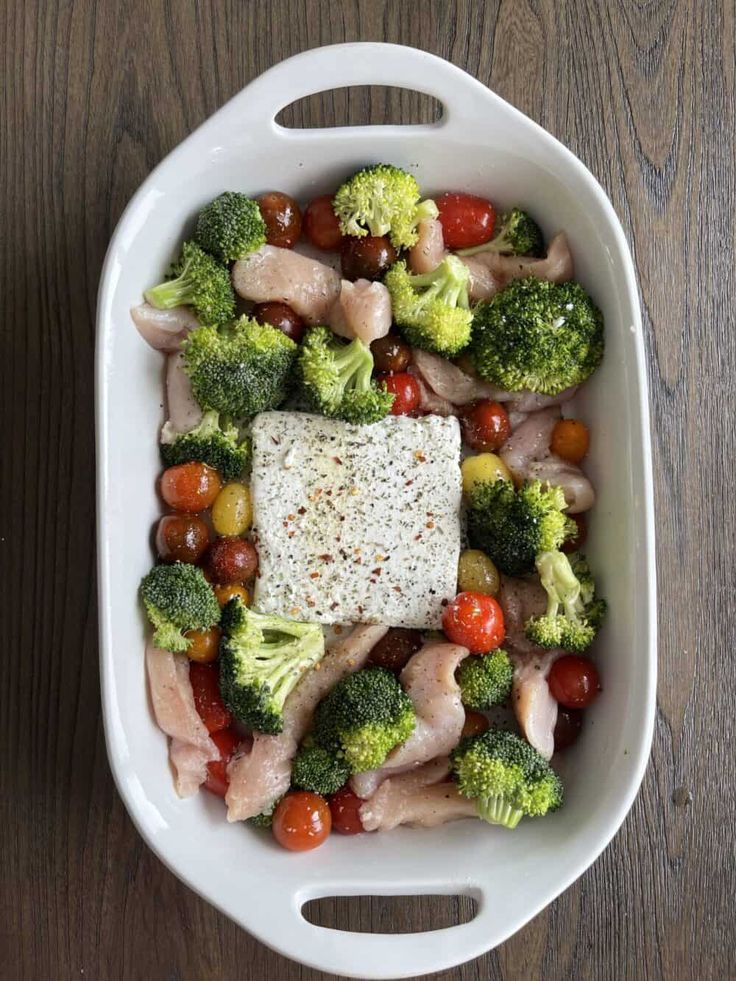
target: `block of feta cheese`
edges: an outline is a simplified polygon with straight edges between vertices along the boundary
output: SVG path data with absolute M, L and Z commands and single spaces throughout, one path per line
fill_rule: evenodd
M 259 569 L 253 604 L 257 610 L 326 624 L 371 623 L 426 629 L 440 628 L 444 605 L 456 594 L 458 560 L 461 544 L 460 432 L 457 418 L 390 416 L 374 425 L 356 426 L 337 420 L 296 412 L 269 412 L 258 415 L 252 424 L 253 456 L 252 460 L 253 530 L 259 556 Z

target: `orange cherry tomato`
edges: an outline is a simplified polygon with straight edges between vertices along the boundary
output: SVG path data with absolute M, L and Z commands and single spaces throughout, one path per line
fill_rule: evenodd
M 465 709 L 465 719 L 461 733 L 462 737 L 473 736 L 481 734 L 490 728 L 490 723 L 486 716 L 479 712 L 473 710 Z
M 472 653 L 483 654 L 500 647 L 505 637 L 504 614 L 499 604 L 492 596 L 474 592 L 461 592 L 447 607 L 443 615 L 443 630 L 451 642 L 468 648 Z
M 235 597 L 239 597 L 247 607 L 250 603 L 251 598 L 248 589 L 241 584 L 233 583 L 228 584 L 216 584 L 213 588 L 220 607 L 224 607 L 229 601 Z
M 336 832 L 346 835 L 352 835 L 361 833 L 365 830 L 362 824 L 359 811 L 365 801 L 358 796 L 347 786 L 338 791 L 330 797 L 329 804 L 332 820 L 332 827 Z
M 195 629 L 186 632 L 184 636 L 190 643 L 186 653 L 191 661 L 199 663 L 208 663 L 216 660 L 218 656 L 221 632 L 218 627 L 211 627 L 206 629 Z
M 589 447 L 589 430 L 583 422 L 575 419 L 560 419 L 555 425 L 551 433 L 550 448 L 552 453 L 573 464 L 579 464 L 585 456 Z
M 558 703 L 569 709 L 579 709 L 587 707 L 594 701 L 601 689 L 599 674 L 594 664 L 586 658 L 575 655 L 564 655 L 553 663 L 548 679 L 550 692 Z
M 273 814 L 272 831 L 276 841 L 286 849 L 294 851 L 302 851 L 314 849 L 323 843 L 330 833 L 332 820 L 330 808 L 324 798 L 314 793 L 305 791 L 287 793 L 278 804 Z
M 303 218 L 303 230 L 312 245 L 324 251 L 339 251 L 341 247 L 343 238 L 338 221 L 332 206 L 332 195 L 323 195 L 312 200 L 306 209 Z
M 192 462 L 171 467 L 164 471 L 160 483 L 160 492 L 165 502 L 173 509 L 180 512 L 197 513 L 205 510 L 211 506 L 223 486 L 217 471 L 201 463 Z
M 464 193 L 447 192 L 434 199 L 439 211 L 439 219 L 442 225 L 444 244 L 448 249 L 459 249 L 472 247 L 486 243 L 492 238 L 495 220 L 495 211 L 491 202 L 478 196 Z
M 206 789 L 218 796 L 225 797 L 229 783 L 227 772 L 227 766 L 238 745 L 242 742 L 242 738 L 233 729 L 224 729 L 210 734 L 212 739 L 220 753 L 219 759 L 208 762 L 207 767 L 208 774 L 205 783 Z
M 211 664 L 203 664 L 194 662 L 190 664 L 189 676 L 193 694 L 195 707 L 197 711 L 209 732 L 213 733 L 229 727 L 232 721 L 232 717 L 222 700 L 219 687 L 219 669 L 217 665 Z

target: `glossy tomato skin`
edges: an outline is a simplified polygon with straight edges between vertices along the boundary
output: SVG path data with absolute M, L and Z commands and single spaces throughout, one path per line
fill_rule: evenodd
M 300 236 L 302 223 L 301 211 L 297 202 L 291 197 L 281 192 L 272 191 L 262 195 L 257 199 L 266 228 L 266 238 L 267 244 L 283 248 L 293 248 Z
M 401 339 L 394 335 L 390 334 L 372 341 L 370 346 L 374 359 L 375 370 L 381 373 L 404 372 L 411 362 L 411 348 Z
M 486 243 L 492 238 L 495 221 L 495 211 L 490 201 L 471 194 L 448 192 L 435 199 L 439 212 L 439 217 L 442 227 L 445 246 L 450 249 L 460 249 L 472 247 Z
M 258 566 L 258 556 L 253 544 L 237 536 L 225 536 L 217 539 L 211 543 L 205 555 L 205 571 L 211 581 L 220 584 L 240 584 L 252 578 L 256 573 Z
M 491 727 L 487 717 L 481 713 L 477 711 L 465 709 L 465 719 L 461 734 L 463 738 L 470 736 L 475 736 L 487 731 Z
M 191 514 L 172 514 L 163 516 L 160 520 L 156 531 L 155 542 L 157 552 L 162 561 L 169 563 L 178 561 L 193 564 L 197 563 L 209 544 L 210 536 L 208 526 L 201 518 Z
M 186 632 L 184 636 L 190 643 L 186 653 L 190 661 L 201 663 L 212 663 L 218 658 L 221 632 L 217 626 L 204 629 L 194 629 Z
M 255 304 L 251 312 L 251 316 L 260 323 L 272 326 L 279 330 L 296 343 L 301 343 L 306 325 L 300 316 L 288 305 L 281 302 L 274 301 Z
M 302 851 L 314 849 L 323 843 L 330 833 L 332 820 L 330 808 L 325 799 L 318 795 L 307 791 L 288 792 L 278 804 L 273 814 L 272 831 L 275 839 L 284 848 L 294 851 Z
M 303 219 L 303 229 L 306 236 L 312 245 L 324 251 L 339 251 L 341 247 L 343 238 L 338 221 L 332 206 L 332 195 L 323 195 L 312 200 L 306 208 Z
M 359 812 L 364 800 L 357 796 L 350 788 L 346 786 L 331 796 L 329 802 L 332 820 L 332 830 L 344 835 L 353 835 L 361 833 L 365 830 L 363 827 Z
M 377 377 L 377 381 L 384 384 L 387 390 L 394 395 L 394 401 L 391 408 L 391 415 L 408 415 L 418 408 L 421 396 L 419 386 L 416 379 L 410 374 L 402 372 L 391 374 L 382 374 Z
M 422 636 L 420 631 L 406 628 L 390 628 L 380 641 L 372 648 L 369 657 L 371 663 L 397 674 L 401 672 L 412 655 L 422 647 Z
M 218 759 L 207 763 L 207 777 L 205 783 L 206 789 L 218 796 L 225 797 L 229 783 L 227 775 L 227 766 L 238 745 L 242 742 L 242 738 L 233 729 L 224 729 L 211 734 L 211 738 L 219 751 L 220 755 Z
M 189 676 L 193 694 L 195 707 L 210 734 L 230 727 L 233 718 L 221 699 L 219 684 L 219 669 L 217 665 L 204 663 L 192 662 L 189 669 Z
M 583 720 L 583 712 L 579 710 L 559 708 L 558 715 L 554 731 L 554 752 L 562 751 L 568 748 L 576 742 L 580 734 Z
M 397 252 L 388 238 L 384 236 L 376 237 L 372 236 L 358 237 L 346 236 L 343 240 L 341 247 L 341 266 L 343 277 L 352 281 L 360 279 L 375 280 L 379 279 L 397 259 Z
M 505 629 L 503 612 L 498 602 L 491 596 L 485 594 L 472 592 L 462 592 L 446 607 L 443 617 L 443 631 L 451 642 L 466 647 L 473 653 L 480 654 L 487 653 L 501 646 L 505 636 Z
M 160 482 L 160 493 L 167 505 L 176 511 L 195 514 L 210 508 L 222 487 L 222 482 L 217 471 L 202 463 L 191 462 L 170 467 L 162 474 Z
M 587 707 L 594 701 L 601 689 L 599 674 L 594 664 L 586 658 L 576 655 L 568 654 L 557 659 L 551 668 L 548 680 L 550 692 L 557 702 L 568 709 L 579 709 Z
M 478 452 L 495 452 L 507 441 L 510 431 L 509 415 L 500 403 L 489 400 L 479 400 L 465 407 L 461 419 L 464 442 L 474 450 Z

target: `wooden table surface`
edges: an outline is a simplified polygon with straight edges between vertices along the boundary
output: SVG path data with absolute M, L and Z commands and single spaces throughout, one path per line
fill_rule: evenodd
M 95 297 L 105 246 L 127 200 L 152 167 L 200 122 L 268 65 L 302 49 L 341 40 L 385 40 L 413 44 L 455 61 L 556 135 L 587 164 L 609 193 L 631 241 L 640 278 L 652 398 L 660 595 L 660 684 L 652 761 L 636 804 L 612 846 L 572 888 L 503 947 L 443 977 L 463 979 L 725 979 L 736 976 L 734 805 L 734 492 L 736 361 L 734 238 L 734 6 L 732 1 L 526 0 L 440 2 L 375 0 L 233 0 L 227 3 L 6 0 L 1 7 L 3 71 L 0 93 L 0 265 L 2 441 L 1 598 L 6 634 L 0 695 L 0 976 L 4 979 L 315 980 L 319 975 L 272 954 L 181 885 L 142 844 L 116 794 L 105 756 L 98 690 L 94 507 L 93 364 Z M 425 108 L 417 99 L 341 94 L 312 99 L 289 117 L 304 124 L 422 119 Z M 378 899 L 328 905 L 324 923 L 420 929 L 450 923 L 458 910 L 417 900 L 398 909 Z

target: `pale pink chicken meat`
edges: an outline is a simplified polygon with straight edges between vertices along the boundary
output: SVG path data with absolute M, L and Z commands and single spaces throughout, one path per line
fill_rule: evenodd
M 511 411 L 530 413 L 557 406 L 561 406 L 573 398 L 579 386 L 574 385 L 555 395 L 548 395 L 532 392 L 514 392 L 507 408 Z
M 401 683 L 415 708 L 416 722 L 414 730 L 407 740 L 393 750 L 379 769 L 352 775 L 351 786 L 357 795 L 364 798 L 370 797 L 381 782 L 387 778 L 449 753 L 459 742 L 465 718 L 465 713 L 455 675 L 456 668 L 469 653 L 467 648 L 454 644 L 430 642 L 412 656 L 400 676 Z
M 433 414 L 445 417 L 451 416 L 457 414 L 457 408 L 449 401 L 438 396 L 425 382 L 418 370 L 414 365 L 409 365 L 407 370 L 416 380 L 420 392 L 419 410 L 426 414 Z
M 518 397 L 518 393 L 509 393 L 466 373 L 447 359 L 414 347 L 412 351 L 412 362 L 425 383 L 435 394 L 457 406 L 462 406 L 481 399 L 489 399 L 497 401 L 504 401 Z
M 519 579 L 501 575 L 501 583 L 497 599 L 503 611 L 506 633 L 504 647 L 510 651 L 533 655 L 542 653 L 543 649 L 526 638 L 523 625 L 530 617 L 540 615 L 545 611 L 547 603 L 546 593 L 537 577 L 526 579 Z
M 235 290 L 243 298 L 258 303 L 279 301 L 287 304 L 310 325 L 326 323 L 331 309 L 340 294 L 340 276 L 335 270 L 325 264 L 291 250 L 268 245 L 264 246 L 234 264 L 232 271 L 232 279 Z
M 207 777 L 207 763 L 219 758 L 219 753 L 195 707 L 192 688 L 189 678 L 189 660 L 185 654 L 158 649 L 149 640 L 145 655 L 150 694 L 155 717 L 159 727 L 171 738 L 170 758 L 175 771 L 175 787 L 180 797 L 185 798 L 194 794 Z
M 201 422 L 203 413 L 193 394 L 189 378 L 183 367 L 183 356 L 181 352 L 168 355 L 166 375 L 166 395 L 168 422 L 165 428 L 167 432 L 181 433 L 189 431 Z
M 365 831 L 386 831 L 405 824 L 421 827 L 432 827 L 466 817 L 477 817 L 475 802 L 459 795 L 456 784 L 446 779 L 449 772 L 449 760 L 445 757 L 441 757 L 412 770 L 385 780 L 374 794 L 361 806 L 359 813 Z
M 590 509 L 595 502 L 595 491 L 590 481 L 579 467 L 551 453 L 542 460 L 533 462 L 529 467 L 527 473 L 528 479 L 533 480 L 537 479 L 562 488 L 565 496 L 568 514 L 581 513 Z
M 358 626 L 350 634 L 331 645 L 321 662 L 304 676 L 284 704 L 284 730 L 278 735 L 254 733 L 251 751 L 235 755 L 228 767 L 229 786 L 226 796 L 228 822 L 244 820 L 265 812 L 290 788 L 291 766 L 299 744 L 309 728 L 315 708 L 327 692 L 344 677 L 358 670 L 365 664 L 372 649 L 389 629 L 381 626 Z
M 199 327 L 199 322 L 192 308 L 188 306 L 179 306 L 169 309 L 158 309 L 146 302 L 130 309 L 131 316 L 140 335 L 153 349 L 168 353 L 179 351 L 183 341 L 191 331 Z
M 571 280 L 574 275 L 574 265 L 567 238 L 564 233 L 558 233 L 549 244 L 545 258 L 500 255 L 493 252 L 482 252 L 470 257 L 460 257 L 470 270 L 471 278 L 469 294 L 472 301 L 488 299 L 513 280 L 530 276 L 556 283 L 562 283 Z
M 550 692 L 548 680 L 550 670 L 555 661 L 565 653 L 561 650 L 555 649 L 541 652 L 537 654 L 510 652 L 510 656 L 514 665 L 512 700 L 515 715 L 522 733 L 529 743 L 548 761 L 552 756 L 554 751 L 554 733 L 558 712 L 558 704 Z
M 408 262 L 410 270 L 415 274 L 422 274 L 432 272 L 443 261 L 447 254 L 444 245 L 443 233 L 441 221 L 437 218 L 426 218 L 419 222 L 418 229 L 418 242 L 410 249 Z
M 363 279 L 359 279 L 354 282 L 342 279 L 340 293 L 329 314 L 328 323 L 334 333 L 350 340 L 357 338 L 368 346 L 372 341 L 388 335 L 392 321 L 392 311 L 390 295 L 384 284 Z

